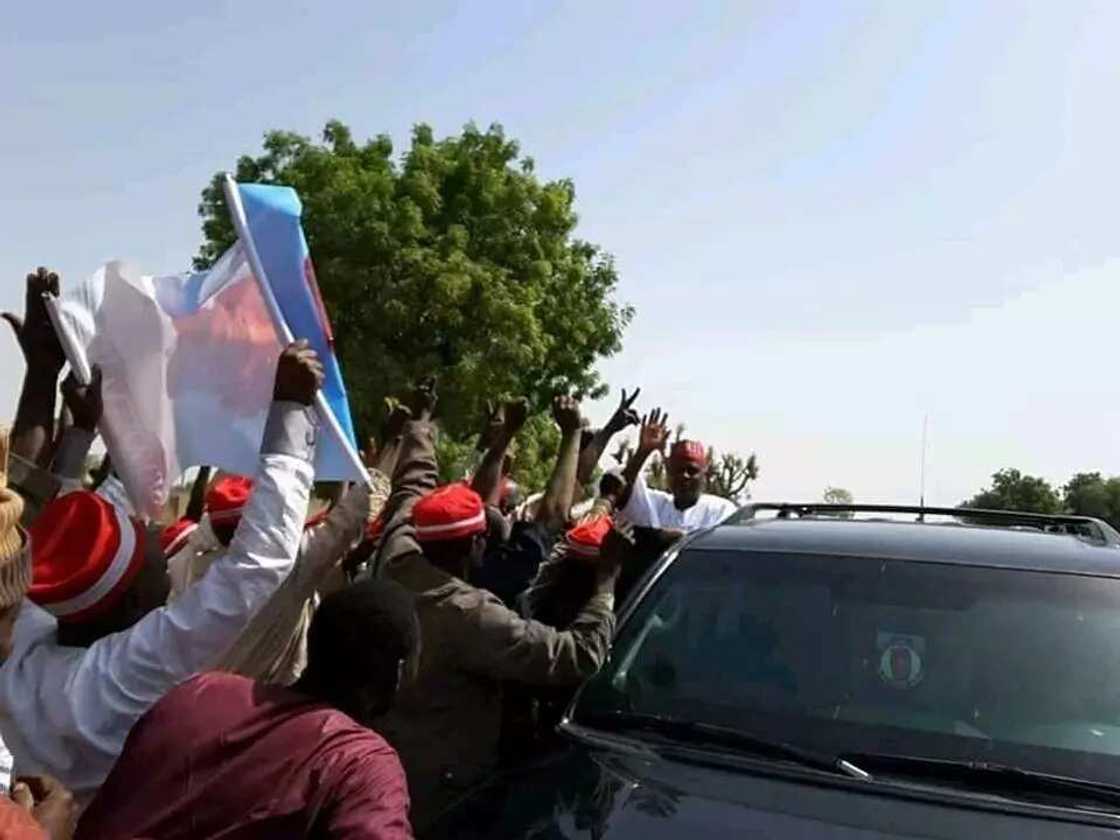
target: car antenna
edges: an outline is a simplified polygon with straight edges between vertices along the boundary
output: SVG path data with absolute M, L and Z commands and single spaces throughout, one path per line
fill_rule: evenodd
M 920 493 L 919 506 L 921 510 L 918 517 L 918 522 L 924 522 L 925 496 L 926 470 L 926 456 L 928 436 L 928 412 L 923 416 L 920 467 Z

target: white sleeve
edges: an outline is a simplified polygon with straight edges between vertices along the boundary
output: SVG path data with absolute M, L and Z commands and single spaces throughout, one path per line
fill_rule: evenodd
M 129 629 L 98 640 L 86 652 L 74 678 L 72 697 L 81 708 L 74 709 L 82 730 L 110 723 L 100 731 L 126 734 L 130 726 L 113 725 L 134 721 L 168 690 L 198 671 L 213 666 L 233 643 L 265 600 L 278 588 L 293 567 L 299 547 L 313 476 L 315 430 L 314 410 L 295 403 L 273 403 L 267 423 L 255 485 L 228 551 L 216 559 L 204 577 L 170 604 L 154 610 Z
M 634 483 L 629 500 L 626 505 L 620 512 L 621 516 L 635 526 L 661 528 L 657 504 L 657 496 L 662 494 L 658 491 L 648 489 L 644 476 L 640 474 Z

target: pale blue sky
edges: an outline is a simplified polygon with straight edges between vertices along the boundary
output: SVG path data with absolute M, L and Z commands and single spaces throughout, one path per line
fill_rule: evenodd
M 662 404 L 695 435 L 720 446 L 757 451 L 763 470 L 755 498 L 817 498 L 827 483 L 847 486 L 861 500 L 904 501 L 916 498 L 922 416 L 930 414 L 928 498 L 953 505 L 1006 464 L 1063 481 L 1076 469 L 1120 472 L 1120 388 L 1112 374 L 1120 260 L 1117 227 L 1120 63 L 1115 50 L 1120 3 L 989 3 L 305 3 L 197 0 L 191 3 L 19 4 L 5 10 L 0 40 L 0 308 L 20 308 L 26 270 L 45 262 L 69 278 L 88 274 L 106 259 L 123 255 L 158 273 L 185 269 L 199 242 L 198 194 L 212 173 L 258 147 L 263 131 L 276 127 L 315 133 L 332 116 L 349 123 L 359 137 L 388 131 L 402 148 L 415 121 L 450 134 L 468 120 L 502 123 L 547 176 L 575 179 L 582 235 L 616 253 L 623 297 L 639 310 L 621 354 L 601 367 L 612 386 L 643 386 L 643 405 Z M 11 417 L 22 366 L 6 335 L 0 410 Z

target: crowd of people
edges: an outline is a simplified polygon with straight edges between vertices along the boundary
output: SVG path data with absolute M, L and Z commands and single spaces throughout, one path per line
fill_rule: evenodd
M 547 486 L 523 499 L 509 472 L 511 446 L 528 416 L 525 400 L 510 401 L 491 410 L 471 475 L 441 487 L 436 456 L 438 390 L 433 379 L 419 383 L 388 416 L 378 442 L 365 452 L 370 479 L 333 493 L 327 508 L 316 513 L 313 461 L 319 421 L 314 404 L 324 367 L 304 341 L 281 352 L 255 476 L 199 469 L 184 516 L 170 524 L 136 517 L 112 472 L 112 451 L 91 477 L 83 472 L 102 415 L 100 373 L 95 369 L 88 385 L 62 375 L 66 360 L 41 298 L 58 292 L 58 277 L 43 269 L 28 276 L 26 312 L 9 318 L 24 356 L 26 372 L 13 425 L 0 433 L 0 734 L 12 764 L 10 795 L 0 798 L 0 838 L 410 838 L 488 775 L 548 749 L 560 714 L 576 688 L 603 664 L 611 646 L 616 606 L 655 559 L 684 533 L 714 524 L 735 510 L 730 502 L 705 493 L 707 449 L 696 441 L 671 441 L 666 415 L 655 409 L 641 419 L 627 393 L 606 425 L 592 431 L 574 398 L 559 394 L 550 408 L 562 438 Z M 624 467 L 593 478 L 609 442 L 630 427 L 639 427 L 637 446 Z M 670 493 L 647 487 L 643 469 L 654 453 L 664 454 Z

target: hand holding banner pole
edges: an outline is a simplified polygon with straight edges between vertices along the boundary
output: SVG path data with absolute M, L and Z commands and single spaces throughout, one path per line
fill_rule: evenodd
M 85 354 L 67 320 L 62 313 L 58 297 L 50 292 L 44 292 L 42 296 L 45 307 L 55 332 L 72 371 L 79 384 L 84 386 L 90 384 L 92 377 L 91 370 Z

